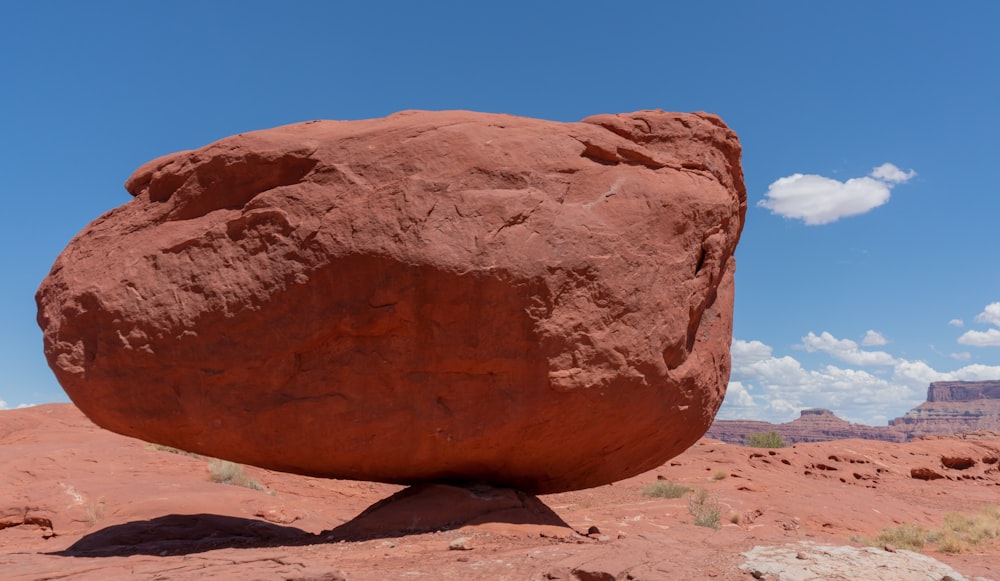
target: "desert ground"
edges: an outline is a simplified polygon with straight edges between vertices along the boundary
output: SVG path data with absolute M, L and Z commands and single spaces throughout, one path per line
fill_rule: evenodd
M 243 474 L 263 490 L 212 481 L 212 461 L 100 430 L 69 403 L 0 411 L 0 570 L 4 579 L 292 579 L 301 580 L 464 579 L 601 580 L 638 579 L 1000 579 L 1000 541 L 942 547 L 929 542 L 919 555 L 882 542 L 868 548 L 859 541 L 874 538 L 885 528 L 908 524 L 936 531 L 954 514 L 975 515 L 1000 502 L 1000 435 L 991 432 L 924 439 L 902 444 L 863 440 L 843 440 L 773 449 L 740 447 L 705 438 L 658 469 L 603 487 L 536 497 L 488 486 L 431 484 L 409 488 L 389 484 L 318 479 L 243 467 Z M 692 489 L 679 498 L 659 498 L 643 492 L 656 485 Z M 694 523 L 712 524 L 712 510 L 718 510 L 718 529 Z

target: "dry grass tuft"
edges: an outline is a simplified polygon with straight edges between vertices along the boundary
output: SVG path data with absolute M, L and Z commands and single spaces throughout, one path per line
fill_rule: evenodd
M 673 499 L 682 497 L 692 490 L 688 487 L 659 479 L 658 481 L 644 486 L 642 490 L 643 495 L 652 497 Z
M 225 460 L 215 459 L 209 460 L 209 469 L 210 473 L 209 480 L 214 482 L 239 486 L 264 492 L 267 492 L 266 488 L 262 485 L 246 476 L 243 470 L 242 465 Z
M 939 552 L 952 554 L 961 553 L 1000 538 L 1000 507 L 988 506 L 975 515 L 952 513 L 946 516 L 941 527 L 933 530 L 928 530 L 918 525 L 906 524 L 885 529 L 873 540 L 860 540 L 865 544 L 876 546 L 892 545 L 898 548 L 920 552 L 926 545 L 933 545 Z
M 717 530 L 721 528 L 720 520 L 721 516 L 721 510 L 718 502 L 715 498 L 711 497 L 705 489 L 698 489 L 688 501 L 689 511 L 694 517 L 694 525 L 715 529 Z

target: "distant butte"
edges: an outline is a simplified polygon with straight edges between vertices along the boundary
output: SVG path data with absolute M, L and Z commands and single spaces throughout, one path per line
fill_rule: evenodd
M 928 389 L 927 401 L 921 404 L 901 417 L 892 419 L 889 426 L 906 434 L 907 439 L 934 434 L 951 434 L 973 431 L 1000 431 L 1000 380 L 973 382 L 949 381 L 931 383 Z
M 902 416 L 891 420 L 888 426 L 872 426 L 850 423 L 838 417 L 830 410 L 819 408 L 802 410 L 799 418 L 787 423 L 777 424 L 761 421 L 739 420 L 716 420 L 705 436 L 736 444 L 743 444 L 749 434 L 774 431 L 790 444 L 802 442 L 819 442 L 850 438 L 902 442 L 928 435 L 950 435 L 967 432 L 984 431 L 1000 431 L 1000 380 L 974 382 L 952 381 L 935 382 L 930 384 L 926 401 Z

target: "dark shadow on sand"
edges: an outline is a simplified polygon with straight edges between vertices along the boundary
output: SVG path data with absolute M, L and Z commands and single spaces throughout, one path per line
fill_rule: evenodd
M 278 525 L 258 520 L 211 514 L 197 514 L 183 515 L 173 514 L 148 520 L 130 522 L 105 528 L 86 535 L 66 549 L 51 554 L 70 557 L 90 557 L 123 556 L 140 554 L 161 556 L 190 554 L 226 548 L 256 548 L 274 546 L 300 545 L 320 542 L 320 535 L 315 535 L 294 527 Z
M 353 519 L 331 530 L 315 534 L 293 527 L 274 524 L 259 520 L 209 514 L 171 515 L 110 526 L 86 535 L 65 550 L 50 554 L 69 557 L 95 557 L 141 555 L 167 556 L 191 554 L 226 548 L 256 548 L 305 545 L 399 537 L 430 532 L 452 530 L 465 526 L 492 523 L 557 527 L 568 534 L 573 532 L 569 525 L 536 497 L 513 489 L 484 486 L 458 486 L 443 484 L 422 484 L 412 486 L 374 504 Z

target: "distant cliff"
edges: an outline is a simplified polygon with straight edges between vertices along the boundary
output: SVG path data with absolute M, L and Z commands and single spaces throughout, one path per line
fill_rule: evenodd
M 890 426 L 906 435 L 907 439 L 930 434 L 952 434 L 961 432 L 987 430 L 1000 431 L 1000 381 L 961 382 L 950 381 L 930 383 L 927 400 L 901 417 L 891 420 Z
M 968 402 L 984 400 L 1000 400 L 1000 380 L 990 381 L 964 382 L 960 381 L 945 381 L 931 383 L 928 389 L 927 403 L 952 402 Z
M 830 410 L 819 408 L 801 410 L 800 417 L 788 423 L 776 424 L 759 421 L 729 420 L 715 420 L 705 437 L 715 438 L 731 444 L 744 444 L 746 438 L 749 434 L 773 431 L 777 433 L 789 444 L 804 442 L 817 442 L 853 438 L 901 442 L 905 440 L 905 434 L 891 427 L 883 426 L 871 426 L 850 423 L 838 417 Z
M 819 408 L 802 410 L 798 419 L 782 424 L 745 420 L 716 420 L 705 436 L 736 444 L 743 444 L 748 434 L 775 431 L 788 443 L 828 441 L 837 439 L 856 438 L 900 442 L 931 434 L 951 434 L 974 431 L 1000 431 L 1000 380 L 971 382 L 951 381 L 930 383 L 926 401 L 899 418 L 891 420 L 888 426 L 871 426 L 850 423 L 838 417 L 829 410 Z

